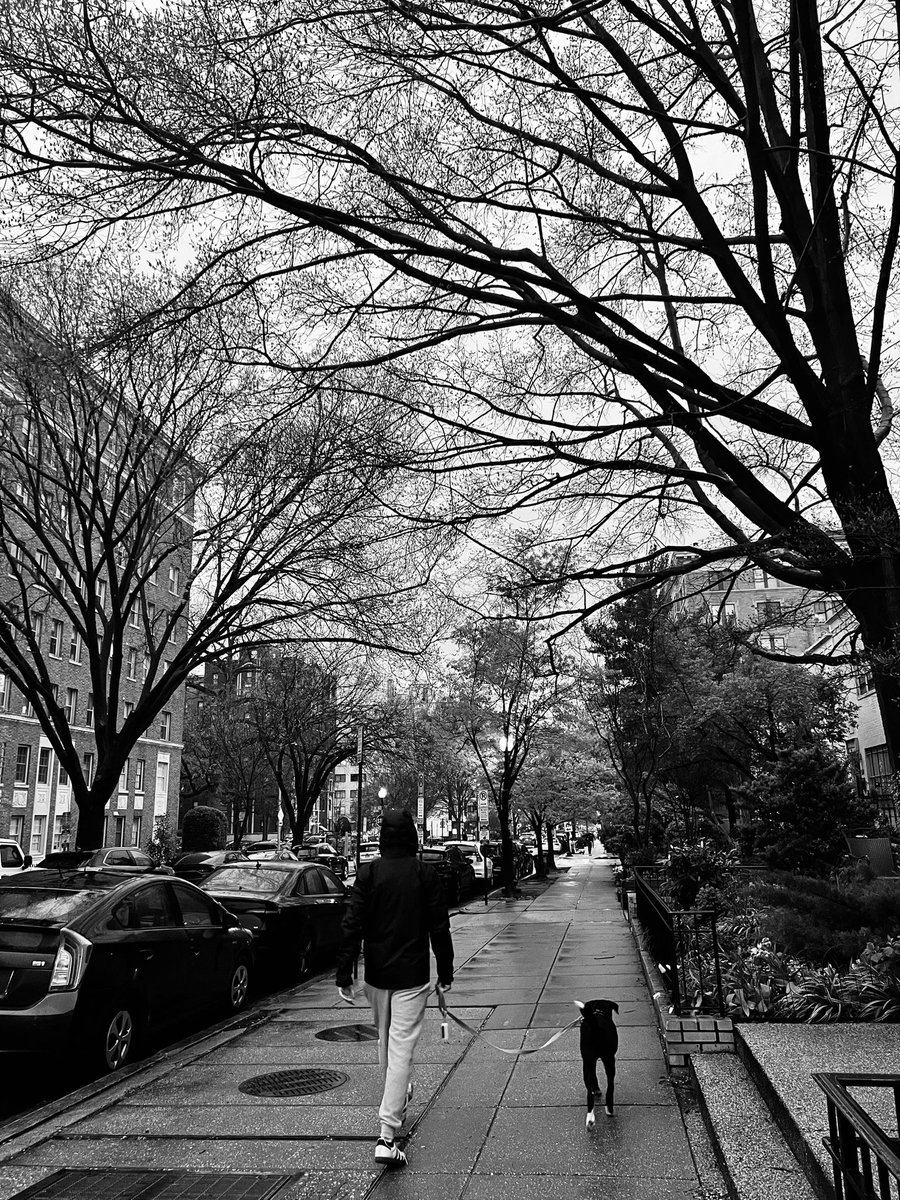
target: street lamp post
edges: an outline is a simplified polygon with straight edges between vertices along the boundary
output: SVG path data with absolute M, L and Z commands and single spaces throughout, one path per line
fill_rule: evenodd
M 360 723 L 358 728 L 357 747 L 358 776 L 357 783 L 357 815 L 356 858 L 356 870 L 358 875 L 360 864 L 360 850 L 362 827 L 362 802 L 364 759 L 364 738 L 363 727 Z

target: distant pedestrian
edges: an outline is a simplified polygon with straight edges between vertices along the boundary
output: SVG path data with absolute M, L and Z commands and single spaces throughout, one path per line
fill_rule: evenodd
M 436 959 L 438 986 L 446 992 L 453 980 L 453 948 L 444 888 L 433 867 L 417 859 L 418 837 L 414 820 L 406 809 L 388 809 L 383 812 L 379 843 L 380 857 L 362 864 L 349 896 L 337 962 L 336 981 L 341 997 L 352 1002 L 352 970 L 363 946 L 365 991 L 378 1032 L 378 1052 L 384 1083 L 379 1113 L 380 1133 L 375 1146 L 375 1163 L 392 1166 L 407 1166 L 406 1154 L 395 1144 L 414 1091 L 411 1079 L 414 1053 L 423 1025 L 430 985 L 429 941 Z

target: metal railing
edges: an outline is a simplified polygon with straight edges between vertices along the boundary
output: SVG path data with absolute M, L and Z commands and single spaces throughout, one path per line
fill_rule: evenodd
M 813 1073 L 812 1078 L 825 1094 L 827 1103 L 829 1136 L 822 1141 L 832 1160 L 836 1200 L 890 1200 L 900 1194 L 900 1137 L 889 1137 L 849 1093 L 849 1087 L 893 1089 L 894 1126 L 900 1131 L 900 1075 L 879 1074 Z
M 652 952 L 677 1015 L 701 1012 L 725 1015 L 715 910 L 676 910 L 671 908 L 661 894 L 661 887 L 666 877 L 664 868 L 635 866 L 633 870 L 637 916 L 645 931 Z

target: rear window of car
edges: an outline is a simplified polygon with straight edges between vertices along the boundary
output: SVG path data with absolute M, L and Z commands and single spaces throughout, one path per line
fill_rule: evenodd
M 224 867 L 212 873 L 200 886 L 209 891 L 246 892 L 261 895 L 275 893 L 282 887 L 288 872 L 276 869 L 258 870 Z
M 477 848 L 473 846 L 453 844 L 466 858 L 473 859 L 480 856 L 479 855 Z M 451 844 L 447 844 L 449 849 Z
M 0 922 L 31 921 L 63 925 L 93 904 L 105 892 L 88 888 L 76 891 L 30 888 L 0 888 Z

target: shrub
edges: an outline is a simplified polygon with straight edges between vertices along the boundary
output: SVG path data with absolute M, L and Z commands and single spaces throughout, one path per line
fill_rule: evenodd
M 195 806 L 185 814 L 182 826 L 182 849 L 184 853 L 197 851 L 220 850 L 225 848 L 227 833 L 227 820 L 222 810 L 206 806 Z
M 178 853 L 176 836 L 168 817 L 156 817 L 153 833 L 146 846 L 146 851 L 157 866 L 171 863 Z
M 713 907 L 719 910 L 728 909 L 730 901 L 736 898 L 737 892 L 733 869 L 736 864 L 735 852 L 724 850 L 703 839 L 693 844 L 673 845 L 670 849 L 666 865 L 669 892 L 675 908 Z M 704 903 L 700 905 L 698 897 L 703 893 Z

